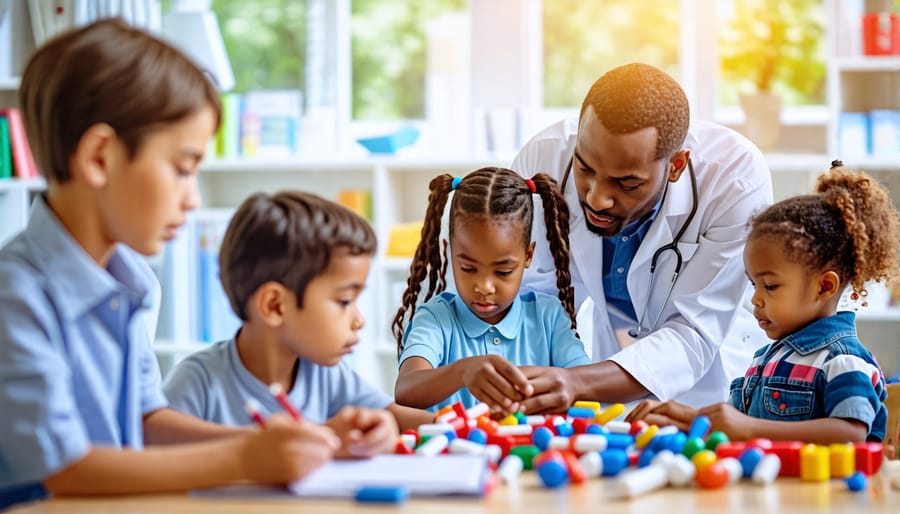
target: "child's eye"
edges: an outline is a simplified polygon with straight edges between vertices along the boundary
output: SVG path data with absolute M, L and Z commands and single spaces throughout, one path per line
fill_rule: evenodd
M 465 273 L 473 273 L 477 270 L 473 267 L 461 266 L 459 270 Z
M 191 170 L 179 167 L 176 167 L 176 172 L 179 177 L 186 178 L 191 176 L 192 175 L 192 171 Z
M 636 190 L 639 186 L 640 185 L 630 185 L 620 184 L 620 186 L 622 190 L 627 192 Z
M 505 277 L 511 275 L 512 271 L 510 270 L 500 270 L 496 271 L 496 274 L 502 277 Z
M 778 285 L 764 285 L 765 290 L 770 291 L 774 291 L 776 288 L 777 290 Z
M 352 300 L 341 299 L 337 299 L 337 303 L 343 308 L 349 307 L 353 302 Z

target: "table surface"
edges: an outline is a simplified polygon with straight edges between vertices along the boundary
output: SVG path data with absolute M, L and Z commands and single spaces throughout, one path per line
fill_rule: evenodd
M 358 504 L 351 499 L 320 499 L 298 498 L 282 495 L 253 498 L 200 497 L 184 495 L 154 495 L 101 498 L 58 498 L 22 505 L 7 512 L 18 514 L 49 513 L 73 514 L 88 513 L 128 513 L 181 512 L 220 514 L 258 512 L 269 514 L 306 512 L 339 514 L 369 510 L 382 513 L 399 511 L 429 514 L 482 513 L 548 513 L 563 512 L 568 514 L 591 513 L 612 514 L 638 512 L 671 513 L 708 513 L 737 512 L 773 514 L 781 512 L 790 513 L 825 512 L 847 513 L 900 512 L 900 492 L 890 488 L 885 474 L 871 477 L 867 491 L 850 492 L 842 479 L 818 483 L 803 482 L 796 478 L 782 478 L 767 486 L 759 486 L 746 479 L 735 485 L 715 490 L 667 487 L 632 499 L 612 499 L 609 489 L 615 479 L 595 479 L 584 484 L 552 489 L 542 488 L 534 472 L 525 472 L 516 484 L 499 486 L 484 498 L 412 498 L 398 506 Z

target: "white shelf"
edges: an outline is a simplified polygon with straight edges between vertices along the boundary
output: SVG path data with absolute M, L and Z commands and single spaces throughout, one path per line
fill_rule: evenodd
M 830 165 L 830 161 L 825 154 L 787 153 L 766 153 L 765 156 L 768 166 L 772 172 L 795 172 L 799 173 L 820 172 L 827 170 Z
M 857 319 L 860 321 L 865 321 L 900 322 L 900 308 L 894 307 L 884 307 L 886 308 L 874 309 L 862 308 L 856 312 Z
M 10 179 L 0 179 L 0 192 L 7 191 L 39 191 L 45 189 L 46 183 L 43 178 L 33 179 L 21 179 L 14 178 Z
M 387 271 L 408 272 L 412 263 L 412 259 L 407 257 L 400 257 L 386 256 L 381 259 L 381 268 Z
M 203 349 L 209 347 L 209 343 L 205 343 L 197 341 L 176 341 L 160 339 L 154 342 L 153 348 L 156 353 L 166 355 L 185 354 L 189 354 Z
M 14 91 L 18 90 L 20 82 L 20 77 L 6 77 L 4 78 L 0 78 L 0 91 Z
M 360 159 L 305 158 L 299 155 L 285 158 L 245 159 L 210 159 L 201 164 L 201 171 L 211 173 L 277 172 L 343 171 L 365 171 L 372 170 L 376 167 L 383 167 L 392 171 L 416 171 L 427 170 L 432 171 L 444 169 L 451 170 L 472 170 L 486 166 L 507 165 L 487 157 L 459 158 L 440 158 L 436 159 L 420 158 L 407 158 L 388 156 L 376 156 Z
M 844 56 L 833 59 L 833 66 L 840 72 L 857 72 L 890 71 L 900 71 L 900 57 L 890 56 Z

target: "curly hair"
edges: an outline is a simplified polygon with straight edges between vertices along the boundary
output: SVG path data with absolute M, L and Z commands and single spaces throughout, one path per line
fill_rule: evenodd
M 588 106 L 593 107 L 593 113 L 606 129 L 615 134 L 628 134 L 649 127 L 656 127 L 658 135 L 655 159 L 666 158 L 681 147 L 686 137 L 689 125 L 690 111 L 687 98 L 682 88 L 672 77 L 652 66 L 640 63 L 632 63 L 615 68 L 604 74 L 593 84 L 583 102 L 580 115 L 583 116 Z
M 376 235 L 367 221 L 346 207 L 308 192 L 296 191 L 283 191 L 275 194 L 257 193 L 250 196 L 238 208 L 231 220 L 221 243 L 219 254 L 220 277 L 223 288 L 236 315 L 243 321 L 248 321 L 247 302 L 261 285 L 270 281 L 278 282 L 295 293 L 300 308 L 308 284 L 328 267 L 333 252 L 339 248 L 347 248 L 352 255 L 374 255 L 376 248 Z
M 788 257 L 816 271 L 832 269 L 839 274 L 842 288 L 849 283 L 855 293 L 865 296 L 865 283 L 872 280 L 893 282 L 900 278 L 898 267 L 898 253 L 900 249 L 900 221 L 886 188 L 865 172 L 845 170 L 840 161 L 835 161 L 831 170 L 817 178 L 816 194 L 795 196 L 776 203 L 751 219 L 749 238 L 772 237 L 781 240 Z
M 449 236 L 452 240 L 455 226 L 466 216 L 486 216 L 520 224 L 523 246 L 530 244 L 534 208 L 531 188 L 520 175 L 506 168 L 486 167 L 472 172 L 460 180 L 455 190 L 449 213 Z M 392 329 L 398 344 L 398 356 L 402 349 L 402 341 L 406 325 L 414 316 L 423 285 L 427 277 L 427 289 L 421 301 L 425 302 L 446 289 L 446 275 L 447 261 L 440 246 L 441 220 L 455 178 L 450 175 L 444 174 L 432 179 L 429 185 L 430 192 L 420 241 L 414 256 L 401 305 L 392 323 Z M 553 178 L 546 174 L 538 173 L 532 177 L 536 192 L 542 199 L 549 248 L 557 270 L 558 297 L 569 315 L 574 331 L 575 327 L 574 295 L 569 268 L 569 212 L 566 202 Z

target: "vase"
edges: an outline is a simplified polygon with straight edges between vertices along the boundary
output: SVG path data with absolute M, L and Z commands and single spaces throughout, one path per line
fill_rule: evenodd
M 758 146 L 760 150 L 767 151 L 774 149 L 777 145 L 780 128 L 780 110 L 781 104 L 780 97 L 768 91 L 757 91 L 753 93 L 744 93 L 739 97 L 745 116 L 745 135 Z

